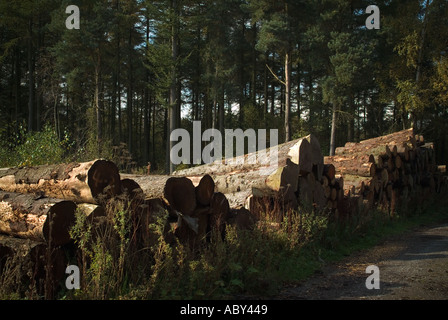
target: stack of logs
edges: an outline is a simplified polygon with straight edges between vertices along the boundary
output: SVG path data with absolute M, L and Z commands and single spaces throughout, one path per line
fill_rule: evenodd
M 202 245 L 210 236 L 213 229 L 222 235 L 228 223 L 247 230 L 255 227 L 257 220 L 268 218 L 272 221 L 282 222 L 286 212 L 303 207 L 310 209 L 329 212 L 338 218 L 364 212 L 379 205 L 390 212 L 395 212 L 400 201 L 409 197 L 411 192 L 427 195 L 441 190 L 444 168 L 436 165 L 433 143 L 425 143 L 422 136 L 417 136 L 411 129 L 356 143 L 350 142 L 336 150 L 336 156 L 323 157 L 318 139 L 311 135 L 264 150 L 175 172 L 172 176 L 160 175 L 137 175 L 121 174 L 113 162 L 105 160 L 24 168 L 12 168 L 0 169 L 0 275 L 8 257 L 28 255 L 35 263 L 41 277 L 52 270 L 56 284 L 64 275 L 66 261 L 59 249 L 73 242 L 69 232 L 75 221 L 75 212 L 79 211 L 89 217 L 91 222 L 107 220 L 107 206 L 118 199 L 125 199 L 131 216 L 134 240 L 141 247 L 148 247 L 156 240 L 149 227 L 152 222 L 165 217 L 165 229 L 166 233 L 168 242 L 176 239 L 194 249 Z M 270 157 L 276 155 L 276 162 L 271 164 Z
M 96 160 L 84 163 L 76 163 L 31 167 L 0 169 L 0 276 L 9 263 L 7 262 L 22 259 L 22 263 L 27 263 L 32 269 L 32 278 L 27 280 L 35 283 L 39 293 L 51 297 L 60 281 L 64 277 L 67 260 L 63 247 L 71 242 L 70 231 L 75 222 L 75 214 L 77 210 L 92 219 L 97 216 L 104 216 L 104 206 L 108 200 L 121 192 L 119 171 L 112 162 L 104 160 Z
M 275 147 L 236 157 L 229 159 L 219 160 L 212 163 L 174 172 L 174 176 L 183 176 L 195 181 L 206 174 L 210 175 L 215 182 L 216 191 L 225 194 L 232 207 L 246 208 L 258 219 L 265 217 L 266 213 L 270 213 L 270 218 L 281 222 L 284 212 L 290 209 L 296 209 L 300 206 L 313 206 L 324 210 L 330 195 L 325 195 L 325 188 L 319 183 L 322 179 L 324 171 L 324 160 L 319 142 L 315 136 L 311 134 L 305 137 L 282 144 Z M 277 159 L 273 166 L 270 157 L 275 155 Z
M 165 235 L 170 242 L 174 239 L 170 235 L 174 234 L 182 242 L 196 249 L 210 233 L 213 227 L 224 233 L 225 224 L 233 224 L 238 227 L 248 229 L 253 228 L 255 222 L 248 210 L 241 208 L 231 208 L 225 196 L 219 192 L 215 192 L 214 180 L 207 174 L 196 181 L 183 177 L 159 176 L 134 176 L 135 180 L 125 175 L 120 175 L 118 168 L 113 162 L 101 159 L 88 162 L 0 169 L 0 277 L 10 261 L 22 257 L 32 268 L 32 282 L 43 284 L 37 288 L 40 294 L 52 294 L 64 276 L 67 263 L 66 249 L 74 247 L 70 232 L 76 221 L 76 214 L 82 214 L 87 217 L 86 222 L 92 224 L 92 230 L 100 231 L 113 223 L 113 217 L 107 216 L 112 210 L 107 210 L 118 203 L 124 204 L 129 211 L 132 239 L 137 246 L 147 248 L 157 240 L 150 230 L 150 225 L 160 217 L 165 218 Z M 174 232 L 168 232 L 172 227 Z
M 412 128 L 383 136 L 362 141 L 358 143 L 349 142 L 343 147 L 336 148 L 334 156 L 324 158 L 325 164 L 334 167 L 335 177 L 340 177 L 340 185 L 343 185 L 345 201 L 332 207 L 339 209 L 338 213 L 343 216 L 351 214 L 346 208 L 345 203 L 347 199 L 356 200 L 351 202 L 364 203 L 364 208 L 368 209 L 379 206 L 392 215 L 396 212 L 398 205 L 409 200 L 411 192 L 416 201 L 422 201 L 428 198 L 431 194 L 441 191 L 445 166 L 436 166 L 434 146 L 432 142 L 426 143 L 422 135 L 415 135 Z

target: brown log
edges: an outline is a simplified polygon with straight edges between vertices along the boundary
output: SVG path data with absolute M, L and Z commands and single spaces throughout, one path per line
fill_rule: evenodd
M 325 176 L 330 180 L 334 179 L 335 178 L 336 170 L 335 166 L 333 164 L 329 163 L 325 163 L 324 166 L 323 172 L 324 176 Z
M 174 212 L 171 212 L 171 217 L 166 215 L 170 213 L 170 209 L 161 198 L 155 198 L 153 199 L 145 199 L 132 214 L 133 216 L 133 229 L 135 233 L 135 238 L 137 242 L 137 247 L 146 248 L 151 247 L 159 241 L 159 235 L 155 234 L 151 228 L 151 225 L 155 223 L 163 223 L 163 236 L 168 243 L 174 243 L 174 239 L 173 235 L 170 231 L 170 222 L 174 221 L 174 216 L 177 221 L 178 217 Z
M 145 199 L 145 196 L 141 187 L 135 180 L 127 178 L 120 180 L 122 194 L 128 197 L 128 199 L 136 201 L 137 200 L 141 200 Z
M 163 194 L 165 198 L 173 209 L 185 215 L 191 215 L 196 207 L 196 201 L 195 188 L 192 182 L 188 178 L 182 177 L 170 177 L 166 182 Z
M 208 190 L 207 195 L 211 189 L 212 181 L 214 185 L 214 191 L 223 193 L 228 197 L 231 207 L 246 206 L 248 197 L 254 194 L 258 196 L 271 196 L 279 194 L 285 203 L 293 202 L 296 199 L 294 194 L 297 189 L 298 169 L 297 165 L 287 158 L 284 166 L 267 168 L 263 168 L 260 170 L 252 170 L 246 171 L 238 170 L 224 174 L 218 174 L 212 173 L 203 175 L 201 174 L 208 171 L 209 165 L 199 166 L 185 170 L 185 172 L 198 175 L 192 175 L 183 177 L 191 181 L 192 184 L 198 188 L 201 181 L 204 177 L 208 175 L 211 179 L 205 178 L 210 181 L 206 184 Z M 163 191 L 167 182 L 171 178 L 175 178 L 182 177 L 179 173 L 175 176 L 163 176 L 151 175 L 147 176 L 129 175 L 122 175 L 122 176 L 135 181 L 140 185 L 146 198 L 152 198 L 163 197 Z M 204 204 L 208 201 L 203 200 Z
M 232 207 L 245 206 L 247 198 L 251 195 L 256 195 L 257 197 L 270 196 L 279 196 L 285 204 L 292 204 L 294 207 L 295 193 L 297 191 L 298 171 L 298 166 L 287 159 L 285 166 L 273 168 L 266 172 L 252 171 L 241 171 L 224 175 L 211 175 L 215 183 L 215 191 L 223 193 L 228 197 Z M 187 177 L 191 179 L 194 177 Z
M 330 200 L 334 201 L 338 200 L 337 199 L 338 192 L 336 188 L 331 188 L 330 196 Z
M 203 176 L 200 181 L 198 185 L 195 187 L 195 191 L 196 201 L 200 204 L 204 206 L 208 206 L 209 205 L 211 200 L 214 193 L 215 185 L 213 178 L 209 175 L 208 174 L 204 176 Z
M 329 199 L 331 194 L 331 187 L 328 185 L 322 188 L 324 188 L 324 195 L 326 199 Z
M 196 207 L 197 203 L 196 196 L 196 192 L 205 192 L 206 187 L 209 188 L 210 182 L 204 182 L 200 188 L 204 188 L 203 191 L 196 191 L 195 183 L 198 187 L 202 177 L 194 177 L 194 179 L 183 177 L 175 177 L 167 175 L 138 175 L 122 174 L 121 176 L 125 178 L 121 181 L 132 181 L 129 185 L 135 195 L 139 195 L 139 200 L 141 191 L 143 195 L 140 197 L 147 200 L 144 201 L 155 201 L 155 199 L 159 199 L 168 205 L 167 209 L 172 217 L 178 217 L 174 210 L 186 215 L 191 215 Z M 206 192 L 200 195 L 206 197 Z M 206 202 L 205 197 L 201 201 Z
M 320 181 L 322 177 L 324 169 L 324 159 L 319 141 L 318 141 L 317 137 L 312 134 L 309 135 L 304 138 L 310 143 L 311 159 L 311 161 L 313 166 L 313 170 L 312 171 L 316 179 L 316 180 Z
M 376 173 L 377 175 L 378 180 L 380 181 L 383 186 L 386 186 L 389 181 L 389 173 L 387 169 L 383 168 L 382 169 L 378 169 Z
M 336 170 L 335 172 L 343 175 L 348 174 L 358 175 L 367 177 L 371 177 L 375 176 L 376 171 L 376 167 L 375 163 L 370 162 L 371 159 L 369 155 L 365 155 L 353 154 L 355 155 L 339 156 L 328 156 L 324 158 L 325 164 L 333 164 Z
M 299 203 L 303 206 L 312 206 L 313 202 L 313 186 L 310 182 L 311 179 L 308 179 L 305 175 L 305 177 L 301 176 L 298 180 L 298 193 Z
M 335 175 L 335 185 L 337 189 L 344 189 L 344 176 L 339 174 L 337 175 Z
M 210 228 L 220 231 L 219 232 L 223 233 L 225 228 L 225 224 L 229 217 L 230 212 L 230 208 L 229 201 L 223 193 L 217 192 L 213 194 L 210 203 L 210 207 L 209 211 L 210 215 Z
M 395 168 L 400 169 L 402 166 L 402 159 L 400 155 L 398 153 L 394 158 L 394 162 Z
M 318 210 L 324 210 L 327 202 L 327 198 L 325 194 L 325 190 L 323 186 L 321 184 L 317 183 L 316 182 L 313 192 L 313 202 L 315 206 Z
M 407 144 L 398 144 L 397 147 L 397 151 L 398 155 L 402 158 L 403 161 L 410 161 L 409 148 Z
M 241 172 L 257 171 L 265 169 L 269 170 L 271 166 L 275 168 L 285 166 L 287 158 L 293 163 L 299 166 L 299 171 L 306 172 L 311 172 L 313 168 L 313 161 L 318 162 L 319 155 L 313 154 L 313 150 L 318 151 L 317 140 L 314 136 L 310 135 L 309 136 L 284 143 L 274 147 L 235 157 L 214 161 L 214 162 L 182 170 L 178 170 L 173 173 L 174 176 L 189 176 L 187 177 L 210 175 L 215 179 L 216 176 L 221 175 L 235 174 Z M 269 158 L 271 151 L 277 150 L 278 163 L 271 165 L 270 161 L 266 161 L 262 154 L 264 154 Z
M 118 168 L 112 162 L 105 160 L 94 160 L 89 162 L 38 166 L 30 167 L 0 169 L 0 189 L 8 192 L 40 194 L 52 198 L 59 198 L 73 201 L 79 203 L 85 203 L 102 204 L 108 199 L 121 192 L 120 179 Z
M 370 144 L 377 145 L 384 144 L 393 145 L 397 145 L 397 146 L 401 143 L 408 143 L 412 146 L 415 146 L 414 128 L 409 128 L 411 129 L 407 129 L 382 136 L 361 141 L 359 142 L 362 144 Z
M 163 198 L 163 193 L 167 180 L 172 177 L 168 175 L 142 175 L 120 174 L 123 179 L 122 181 L 128 180 L 132 180 L 135 184 L 139 186 L 143 192 L 145 199 Z M 200 179 L 199 177 L 198 183 Z
M 53 246 L 63 245 L 67 243 L 71 240 L 69 231 L 75 220 L 75 216 L 76 204 L 72 201 L 48 198 L 36 198 L 32 195 L 28 194 L 22 194 L 0 191 L 0 232 L 15 236 L 49 243 Z
M 355 188 L 356 193 L 363 194 L 365 190 L 366 187 L 370 187 L 372 185 L 372 181 L 373 179 L 369 177 L 365 177 L 354 175 L 349 175 L 347 174 L 343 176 L 344 178 L 344 187 L 345 189 L 349 189 L 353 187 Z
M 376 158 L 380 155 L 395 156 L 399 153 L 405 151 L 403 149 L 405 145 L 412 149 L 416 147 L 416 143 L 413 128 L 382 136 L 361 141 L 358 143 L 354 143 L 346 144 L 346 147 L 336 148 L 335 153 L 337 155 L 348 155 L 358 153 L 372 155 Z
M 195 182 L 206 174 L 210 175 L 215 183 L 215 192 L 222 192 L 227 196 L 232 207 L 241 206 L 247 207 L 249 196 L 279 198 L 283 203 L 284 207 L 297 208 L 297 199 L 296 194 L 298 186 L 299 174 L 305 175 L 311 172 L 320 179 L 323 169 L 323 159 L 319 143 L 314 135 L 310 135 L 299 139 L 278 145 L 278 162 L 273 165 L 260 162 L 258 158 L 261 151 L 238 157 L 216 161 L 212 163 L 174 172 L 174 176 L 185 176 Z M 262 151 L 269 155 L 273 148 Z M 247 159 L 256 159 L 255 164 Z

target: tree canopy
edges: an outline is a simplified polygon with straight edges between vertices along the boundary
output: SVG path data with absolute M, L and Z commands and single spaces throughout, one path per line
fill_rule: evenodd
M 202 130 L 231 128 L 278 129 L 280 142 L 313 133 L 319 138 L 325 155 L 348 141 L 356 141 L 412 127 L 436 143 L 438 163 L 447 163 L 448 156 L 448 0 L 383 0 L 375 2 L 380 11 L 380 29 L 366 28 L 367 8 L 372 1 L 312 0 L 302 1 L 234 0 L 228 1 L 170 0 L 16 1 L 0 0 L 0 166 L 20 165 L 11 157 L 26 140 L 37 132 L 51 132 L 64 146 L 65 160 L 106 157 L 119 159 L 123 170 L 146 166 L 149 161 L 155 170 L 168 172 L 173 169 L 169 162 L 170 132 L 177 127 L 192 131 L 194 121 L 201 120 Z M 80 29 L 67 29 L 65 22 L 69 15 L 65 9 L 70 5 L 78 5 L 80 13 Z

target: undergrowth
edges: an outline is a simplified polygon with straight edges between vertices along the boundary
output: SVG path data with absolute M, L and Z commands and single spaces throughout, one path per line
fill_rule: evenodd
M 69 263 L 79 266 L 81 275 L 81 290 L 66 290 L 63 280 L 56 298 L 61 299 L 222 299 L 256 295 L 268 297 L 276 294 L 282 285 L 302 280 L 316 271 L 325 263 L 339 259 L 355 251 L 373 246 L 385 236 L 402 232 L 420 224 L 434 222 L 447 217 L 446 200 L 442 199 L 423 205 L 409 205 L 406 210 L 391 216 L 386 212 L 378 210 L 370 210 L 368 214 L 359 213 L 343 219 L 337 219 L 328 213 L 297 211 L 285 213 L 282 223 L 272 222 L 268 215 L 260 220 L 255 230 L 241 230 L 228 225 L 224 236 L 214 231 L 200 248 L 193 250 L 174 237 L 172 231 L 166 231 L 166 217 L 160 217 L 150 225 L 151 243 L 138 243 L 132 228 L 133 224 L 128 203 L 118 201 L 106 209 L 107 215 L 100 227 L 92 227 L 85 215 L 78 211 L 76 223 L 71 232 L 77 254 L 70 257 Z M 32 294 L 32 281 L 23 281 L 30 273 L 25 264 L 17 266 L 11 258 L 0 266 L 3 270 L 0 278 L 0 299 L 43 298 Z

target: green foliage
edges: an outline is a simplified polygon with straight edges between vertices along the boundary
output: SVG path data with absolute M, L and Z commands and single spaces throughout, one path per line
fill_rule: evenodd
M 0 149 L 0 166 L 4 167 L 23 166 L 31 166 L 58 163 L 63 162 L 64 159 L 71 146 L 70 136 L 67 131 L 65 131 L 61 141 L 54 130 L 50 125 L 45 125 L 42 131 L 27 133 L 23 124 L 18 126 L 18 131 L 10 138 L 9 143 L 3 145 Z

